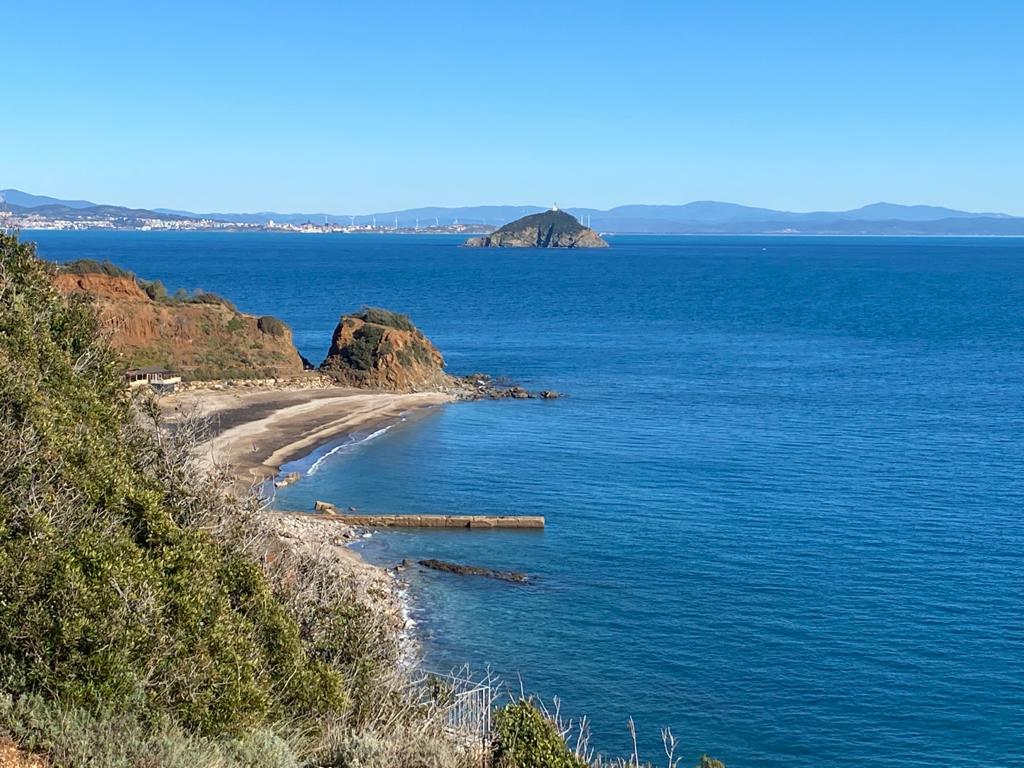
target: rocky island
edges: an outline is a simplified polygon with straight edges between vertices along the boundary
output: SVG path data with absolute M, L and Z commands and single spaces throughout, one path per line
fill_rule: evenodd
M 582 225 L 571 215 L 558 209 L 556 205 L 552 210 L 526 216 L 505 225 L 489 235 L 471 238 L 465 242 L 465 247 L 563 248 L 607 248 L 609 244 L 593 230 Z

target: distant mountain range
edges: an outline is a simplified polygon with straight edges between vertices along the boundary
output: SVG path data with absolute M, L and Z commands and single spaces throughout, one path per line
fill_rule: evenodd
M 570 208 L 565 210 L 595 230 L 605 233 L 691 234 L 766 234 L 770 233 L 896 235 L 1024 235 L 1024 218 L 1001 213 L 979 213 L 932 206 L 904 205 L 882 202 L 847 211 L 790 212 L 714 201 L 699 201 L 680 205 L 626 205 L 610 209 Z M 407 228 L 463 224 L 499 226 L 526 215 L 545 211 L 545 207 L 522 205 L 417 208 L 358 215 L 265 212 L 245 213 L 202 213 L 162 208 L 148 210 L 99 205 L 85 200 L 65 200 L 8 189 L 0 191 L 9 210 L 79 218 L 97 214 L 130 218 L 157 218 L 169 220 L 203 219 L 247 224 L 290 223 L 377 225 Z
M 76 221 L 85 221 L 91 219 L 119 219 L 132 222 L 144 219 L 185 220 L 190 217 L 168 213 L 157 212 L 146 209 L 136 209 L 112 205 L 101 205 L 83 200 L 63 200 L 51 197 L 34 195 L 13 189 L 0 190 L 0 209 L 5 209 L 15 214 L 33 214 L 49 218 Z

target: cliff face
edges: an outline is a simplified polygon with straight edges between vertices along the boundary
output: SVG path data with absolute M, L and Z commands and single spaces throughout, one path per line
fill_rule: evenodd
M 451 387 L 455 380 L 443 371 L 444 359 L 431 342 L 403 315 L 380 309 L 370 308 L 358 313 L 342 316 L 335 330 L 328 355 L 321 366 L 321 371 L 329 375 L 341 384 L 398 391 L 441 389 Z
M 86 294 L 93 300 L 102 322 L 110 332 L 111 345 L 124 356 L 127 367 L 162 365 L 190 379 L 211 379 L 292 376 L 303 371 L 302 359 L 293 344 L 290 328 L 275 318 L 253 316 L 241 313 L 228 303 L 209 294 L 183 301 L 151 297 L 132 274 L 78 273 L 60 270 L 55 277 L 56 288 L 65 294 Z
M 469 247 L 567 248 L 605 248 L 609 245 L 594 231 L 581 225 L 574 217 L 560 210 L 553 210 L 527 216 L 505 225 L 490 235 L 471 238 L 464 244 Z

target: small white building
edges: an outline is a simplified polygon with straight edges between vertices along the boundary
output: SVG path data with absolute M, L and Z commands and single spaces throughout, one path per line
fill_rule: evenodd
M 166 369 L 158 366 L 135 368 L 127 370 L 124 375 L 125 381 L 129 388 L 133 389 L 148 384 L 156 393 L 173 393 L 181 381 L 181 377 Z

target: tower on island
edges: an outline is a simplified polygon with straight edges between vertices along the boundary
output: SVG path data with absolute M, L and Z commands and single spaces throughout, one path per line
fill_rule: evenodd
M 551 211 L 555 212 L 559 211 L 559 207 L 558 207 L 557 203 L 554 203 L 551 209 Z

